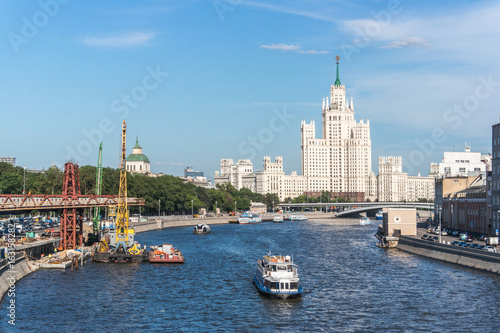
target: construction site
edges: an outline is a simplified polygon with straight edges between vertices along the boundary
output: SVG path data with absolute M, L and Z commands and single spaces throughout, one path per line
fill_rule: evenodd
M 62 193 L 58 195 L 38 195 L 29 193 L 24 195 L 0 195 L 0 214 L 17 214 L 34 211 L 60 214 L 58 226 L 30 232 L 17 233 L 16 223 L 11 219 L 4 223 L 7 232 L 0 241 L 0 270 L 10 264 L 15 264 L 26 259 L 30 271 L 40 268 L 68 268 L 75 269 L 90 257 L 95 262 L 140 262 L 149 261 L 149 250 L 134 240 L 135 230 L 129 223 L 129 206 L 144 206 L 144 199 L 127 197 L 126 144 L 126 123 L 123 119 L 121 134 L 120 177 L 118 195 L 102 195 L 102 143 L 100 144 L 97 165 L 95 195 L 81 195 L 79 165 L 71 161 L 65 163 Z M 92 223 L 84 223 L 84 210 L 92 210 Z M 106 207 L 108 220 L 103 222 L 100 215 Z

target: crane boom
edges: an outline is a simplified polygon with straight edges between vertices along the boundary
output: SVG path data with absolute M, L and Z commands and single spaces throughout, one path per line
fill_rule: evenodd
M 126 123 L 123 119 L 122 128 L 122 139 L 120 169 L 120 179 L 119 194 L 117 212 L 116 220 L 116 224 L 117 246 L 121 243 L 126 250 L 129 246 L 128 242 L 129 240 L 129 227 L 128 222 L 129 218 L 128 214 L 127 197 L 127 189 L 126 156 Z
M 101 195 L 102 179 L 102 141 L 99 146 L 99 150 L 97 166 L 96 173 L 96 195 Z M 96 207 L 94 211 L 93 226 L 93 231 L 94 235 L 98 235 L 100 228 L 100 207 Z

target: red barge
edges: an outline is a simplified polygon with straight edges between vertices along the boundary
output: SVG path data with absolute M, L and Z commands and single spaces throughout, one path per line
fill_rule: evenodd
M 184 263 L 185 259 L 180 250 L 176 249 L 170 244 L 162 244 L 164 245 L 150 246 L 151 250 L 149 253 L 149 262 L 154 263 Z

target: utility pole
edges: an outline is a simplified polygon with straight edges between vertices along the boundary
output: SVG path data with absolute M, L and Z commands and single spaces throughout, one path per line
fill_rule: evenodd
M 192 217 L 194 217 L 194 200 L 191 200 L 192 204 Z
M 161 201 L 159 198 L 158 203 L 158 218 L 160 215 L 160 201 Z

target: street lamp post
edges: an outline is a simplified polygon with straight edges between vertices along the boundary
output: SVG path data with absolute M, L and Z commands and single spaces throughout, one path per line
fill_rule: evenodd
M 216 217 L 217 215 L 217 201 L 215 201 L 215 208 L 216 206 L 215 212 Z
M 237 206 L 237 201 L 235 201 L 235 214 L 236 216 Z
M 160 216 L 160 201 L 161 201 L 159 198 L 158 203 L 158 216 Z
M 194 200 L 191 200 L 192 204 L 192 217 L 194 217 Z
M 274 199 L 272 202 L 272 212 L 274 212 Z

